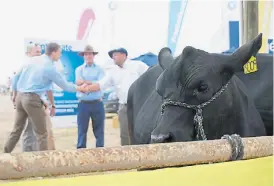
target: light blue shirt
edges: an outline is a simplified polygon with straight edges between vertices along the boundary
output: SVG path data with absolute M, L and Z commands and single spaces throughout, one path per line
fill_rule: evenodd
M 75 79 L 76 81 L 80 80 L 84 80 L 89 81 L 93 83 L 95 83 L 100 80 L 104 77 L 104 71 L 98 66 L 96 64 L 88 65 L 85 62 L 84 64 L 78 67 L 75 72 Z M 86 100 L 90 101 L 100 99 L 103 97 L 103 93 L 102 91 L 98 91 L 96 92 L 91 92 L 87 93 L 77 92 L 77 94 L 76 94 L 79 100 Z
M 42 56 L 33 57 L 29 59 L 27 63 L 18 71 L 14 77 L 12 82 L 12 86 L 13 90 L 24 93 L 29 92 L 38 94 L 42 99 L 46 91 L 51 90 L 52 90 L 53 83 L 57 84 L 60 87 L 65 91 L 70 92 L 76 92 L 76 85 L 73 84 L 66 81 L 63 77 L 57 70 L 55 66 L 53 61 L 47 56 L 46 55 L 42 55 Z

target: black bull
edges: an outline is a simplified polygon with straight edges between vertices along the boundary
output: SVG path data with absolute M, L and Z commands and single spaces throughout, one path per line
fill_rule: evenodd
M 149 69 L 138 79 L 133 83 L 129 90 L 128 97 L 128 115 L 130 136 L 131 140 L 131 144 L 146 144 L 150 143 L 150 137 L 153 130 L 157 125 L 161 117 L 161 113 L 162 97 L 155 91 L 156 81 L 163 71 L 162 67 L 158 64 Z M 245 74 L 243 72 L 239 72 L 235 74 L 244 83 L 248 90 L 249 95 L 253 98 L 256 107 L 259 112 L 264 123 L 266 127 L 267 135 L 273 135 L 273 60 L 272 62 L 273 56 L 266 54 L 257 54 L 257 63 L 258 71 L 253 73 Z M 238 125 L 235 123 L 230 123 L 230 125 Z

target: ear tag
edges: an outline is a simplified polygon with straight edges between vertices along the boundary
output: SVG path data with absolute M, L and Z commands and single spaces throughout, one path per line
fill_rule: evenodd
M 244 70 L 244 73 L 247 74 L 252 73 L 258 71 L 257 63 L 256 61 L 256 57 L 254 56 L 252 56 L 247 63 L 243 66 Z

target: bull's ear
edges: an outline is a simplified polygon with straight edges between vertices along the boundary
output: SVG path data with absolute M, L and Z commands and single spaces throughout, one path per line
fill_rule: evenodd
M 159 53 L 158 56 L 159 65 L 160 65 L 163 70 L 164 70 L 169 67 L 169 66 L 172 62 L 173 60 L 172 53 L 170 49 L 171 48 L 166 47 L 164 48 L 162 48 Z
M 243 71 L 243 67 L 245 63 L 246 64 L 252 56 L 256 56 L 262 45 L 262 34 L 261 32 L 258 36 L 251 41 L 246 44 L 242 46 L 234 52 L 231 56 L 230 60 L 226 61 L 230 64 L 227 64 L 233 72 L 236 72 Z

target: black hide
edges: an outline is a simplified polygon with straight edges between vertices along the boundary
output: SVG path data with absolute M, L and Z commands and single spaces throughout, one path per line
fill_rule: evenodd
M 163 70 L 158 64 L 157 66 L 152 67 L 133 83 L 128 92 L 128 117 L 131 140 L 131 144 L 146 144 L 150 142 L 150 136 L 152 132 L 156 127 L 160 120 L 161 116 L 161 111 L 162 97 L 156 92 L 155 87 L 158 77 L 162 74 Z M 233 79 L 235 79 L 232 83 L 236 84 L 237 90 L 233 96 L 238 96 L 237 94 L 240 92 L 247 95 L 248 101 L 244 99 L 241 104 L 245 104 L 242 109 L 243 114 L 250 119 L 248 125 L 244 124 L 245 132 L 239 131 L 243 137 L 248 136 L 257 136 L 248 129 L 251 128 L 261 127 L 260 124 L 252 122 L 252 117 L 258 117 L 255 111 L 246 113 L 245 110 L 250 107 L 249 103 L 253 104 L 253 100 L 262 118 L 267 130 L 267 135 L 273 135 L 273 65 L 272 58 L 273 56 L 261 54 L 257 54 L 257 59 L 258 71 L 253 73 L 247 74 L 240 72 L 236 73 Z M 228 125 L 228 132 L 233 131 L 237 133 L 240 129 L 239 125 L 242 125 L 241 121 L 232 121 L 226 125 Z M 209 139 L 215 139 L 221 136 L 214 136 L 210 131 L 210 127 L 204 127 Z M 234 128 L 233 130 L 229 130 L 229 128 Z

